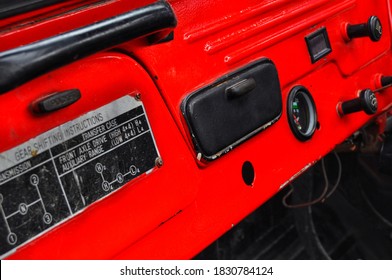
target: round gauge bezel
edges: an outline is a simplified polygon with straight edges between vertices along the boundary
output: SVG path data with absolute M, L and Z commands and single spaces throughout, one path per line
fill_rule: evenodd
M 289 123 L 290 128 L 296 138 L 301 141 L 306 141 L 312 138 L 315 132 L 317 125 L 317 113 L 315 103 L 309 91 L 303 86 L 297 86 L 290 90 L 287 101 L 287 115 Z M 305 132 L 300 131 L 297 126 L 294 120 L 293 115 L 293 100 L 299 95 L 301 95 L 305 101 L 306 106 L 309 113 L 308 119 L 308 124 Z

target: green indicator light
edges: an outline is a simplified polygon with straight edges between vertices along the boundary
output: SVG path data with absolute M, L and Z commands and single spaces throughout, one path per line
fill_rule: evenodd
M 297 102 L 293 102 L 292 106 L 293 104 L 293 109 L 298 109 L 299 107 L 298 108 L 298 103 Z

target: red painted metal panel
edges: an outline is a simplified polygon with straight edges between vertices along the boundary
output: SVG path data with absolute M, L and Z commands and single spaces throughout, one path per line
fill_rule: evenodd
M 277 0 L 273 1 L 195 1 L 169 0 L 179 21 L 172 41 L 150 46 L 141 41 L 120 45 L 116 51 L 101 54 L 79 61 L 36 79 L 0 97 L 0 105 L 2 109 L 1 152 L 60 124 L 105 104 L 125 94 L 141 93 L 156 141 L 164 161 L 163 167 L 93 206 L 67 223 L 27 245 L 9 258 L 191 258 L 276 193 L 297 175 L 322 157 L 372 118 L 361 112 L 341 118 L 336 113 L 337 102 L 355 98 L 358 90 L 366 88 L 375 89 L 374 77 L 378 74 L 391 75 L 392 57 L 391 53 L 390 2 L 385 0 L 365 1 L 348 0 L 342 1 L 307 0 L 297 1 Z M 197 162 L 187 128 L 180 114 L 180 104 L 185 96 L 242 66 L 262 57 L 270 58 L 277 67 L 281 84 L 284 109 L 281 119 L 271 127 L 242 144 L 226 155 L 208 165 Z M 7 20 L 0 31 L 1 51 L 63 32 L 143 5 L 150 1 L 134 1 L 118 0 L 104 2 L 55 16 L 33 15 L 41 20 L 16 27 L 16 20 Z M 309 89 L 316 103 L 320 127 L 309 142 L 300 142 L 292 134 L 287 120 L 286 109 L 287 95 L 291 88 L 300 84 Z M 33 117 L 27 107 L 36 98 L 51 91 L 65 89 L 78 87 L 87 94 L 73 106 L 44 117 Z M 378 15 L 383 25 L 383 38 L 376 44 L 366 37 L 346 42 L 341 33 L 341 24 L 365 22 L 372 15 Z M 312 65 L 304 37 L 326 26 L 333 52 Z M 241 176 L 242 163 L 249 161 L 254 165 L 256 177 L 252 187 L 246 186 Z M 390 109 L 392 102 L 392 89 L 387 89 L 379 95 L 379 114 Z M 18 15 L 18 22 L 27 22 L 27 18 Z M 130 54 L 132 59 L 119 52 Z
M 82 213 L 20 249 L 10 258 L 82 258 L 95 259 L 110 258 L 181 211 L 194 200 L 197 186 L 196 166 L 180 134 L 149 76 L 137 63 L 124 55 L 113 53 L 98 55 L 68 66 L 41 77 L 11 92 L 0 96 L 0 101 L 3 112 L 0 117 L 2 125 L 1 134 L 1 152 L 52 128 L 108 103 L 125 95 L 133 95 L 140 93 L 162 158 L 164 162 L 163 166 L 152 173 L 141 177 L 125 186 L 115 193 L 91 206 Z M 82 98 L 74 104 L 62 110 L 45 115 L 39 116 L 32 114 L 29 107 L 33 100 L 52 92 L 64 90 L 77 87 L 82 93 Z
M 301 83 L 311 91 L 316 104 L 320 126 L 310 142 L 301 143 L 291 134 L 285 112 L 278 122 L 217 161 L 202 167 L 199 176 L 202 182 L 197 198 L 193 206 L 182 213 L 178 219 L 174 219 L 142 241 L 120 254 L 117 258 L 189 258 L 230 228 L 275 193 L 297 174 L 326 154 L 371 118 L 363 113 L 340 118 L 335 111 L 338 102 L 355 98 L 359 89 L 374 88 L 374 76 L 378 73 L 389 74 L 391 65 L 389 13 L 386 1 L 264 1 L 246 1 L 225 6 L 223 1 L 190 5 L 182 1 L 172 1 L 180 24 L 175 31 L 175 40 L 165 45 L 136 50 L 135 54 L 141 61 L 151 61 L 146 66 L 151 74 L 158 76 L 157 83 L 174 117 L 186 136 L 188 132 L 179 112 L 179 104 L 186 95 L 221 76 L 260 57 L 268 57 L 276 64 L 283 91 L 284 108 L 290 88 Z M 346 22 L 355 23 L 365 22 L 373 14 L 379 16 L 383 24 L 383 37 L 379 43 L 373 43 L 367 38 L 345 42 L 341 33 L 341 24 Z M 304 38 L 322 27 L 326 26 L 332 47 L 332 54 L 312 65 Z M 244 161 L 250 161 L 254 165 L 256 176 L 253 188 L 246 186 L 241 177 L 241 166 Z M 392 98 L 390 89 L 379 95 L 380 111 L 390 108 Z M 186 233 L 179 235 L 174 233 L 180 225 Z M 160 52 L 166 54 L 152 61 L 149 57 L 157 57 Z M 188 138 L 189 149 L 193 152 L 191 142 Z M 196 14 L 193 10 L 204 11 Z M 171 243 L 172 236 L 177 236 Z

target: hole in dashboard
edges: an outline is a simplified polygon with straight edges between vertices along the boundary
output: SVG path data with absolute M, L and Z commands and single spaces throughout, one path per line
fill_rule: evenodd
M 251 162 L 247 161 L 245 161 L 242 166 L 242 177 L 243 179 L 245 184 L 249 186 L 253 186 L 255 175 L 254 168 Z

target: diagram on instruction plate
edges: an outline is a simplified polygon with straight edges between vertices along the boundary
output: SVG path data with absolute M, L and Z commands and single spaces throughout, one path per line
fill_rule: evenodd
M 135 176 L 139 173 L 140 173 L 140 169 L 138 169 L 135 165 L 131 165 L 128 172 L 124 174 L 120 173 L 117 173 L 114 180 L 110 182 L 104 178 L 104 171 L 107 170 L 106 166 L 105 166 L 98 162 L 95 166 L 95 170 L 97 173 L 101 175 L 102 181 L 102 189 L 106 192 L 113 190 L 113 189 L 112 185 L 117 182 L 118 183 L 122 184 L 128 175 Z
M 30 177 L 30 184 L 35 187 L 39 199 L 38 199 L 27 204 L 28 203 L 21 202 L 18 206 L 18 210 L 6 216 L 4 211 L 3 204 L 4 197 L 0 192 L 0 210 L 2 214 L 8 234 L 7 237 L 7 241 L 9 245 L 14 245 L 18 242 L 18 237 L 16 233 L 12 231 L 12 230 L 8 221 L 10 218 L 18 214 L 24 216 L 26 215 L 31 207 L 36 204 L 41 204 L 43 212 L 42 221 L 49 226 L 52 222 L 52 216 L 46 209 L 39 187 L 39 178 L 37 174 L 32 174 Z
M 159 155 L 142 102 L 135 100 L 129 96 L 125 96 L 92 112 L 42 134 L 12 149 L 0 154 L 0 256 L 5 257 L 7 253 L 52 228 L 65 220 L 74 216 L 90 205 L 120 188 L 130 181 L 139 176 L 150 172 L 155 166 L 155 161 Z

